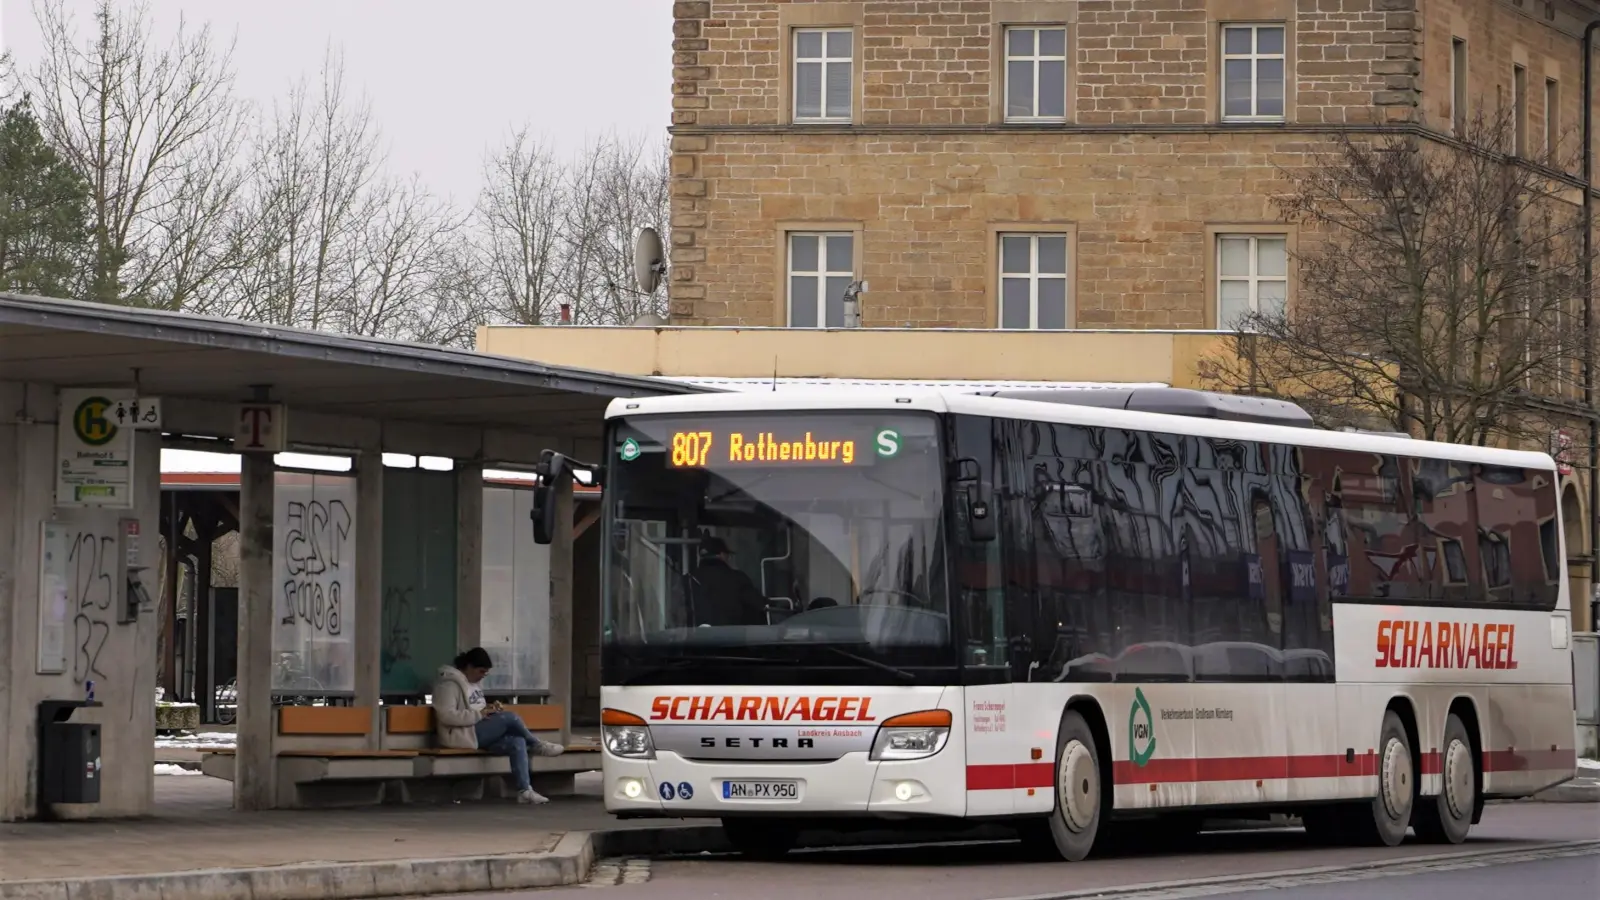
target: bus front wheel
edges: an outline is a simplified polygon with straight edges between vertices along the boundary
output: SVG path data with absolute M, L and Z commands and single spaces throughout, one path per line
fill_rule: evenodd
M 1476 758 L 1465 725 L 1453 712 L 1447 719 L 1441 756 L 1441 786 L 1438 796 L 1424 799 L 1417 809 L 1413 824 L 1418 837 L 1426 842 L 1456 844 L 1464 841 L 1471 826 L 1477 801 L 1479 777 Z
M 1048 820 L 1048 830 L 1056 855 L 1068 861 L 1081 861 L 1089 856 L 1094 847 L 1102 825 L 1106 803 L 1102 788 L 1101 762 L 1094 734 L 1082 715 L 1075 711 L 1067 711 L 1063 717 L 1059 733 L 1056 763 L 1054 809 Z

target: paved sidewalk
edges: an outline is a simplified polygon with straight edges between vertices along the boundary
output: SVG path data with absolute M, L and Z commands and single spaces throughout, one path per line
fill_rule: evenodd
M 348 810 L 276 811 L 242 814 L 231 809 L 232 784 L 203 776 L 156 776 L 156 816 L 140 820 L 0 824 L 0 881 L 95 877 L 330 862 L 352 862 L 552 852 L 565 833 L 629 827 L 605 813 L 600 803 L 598 774 L 579 775 L 578 794 L 536 807 L 500 802 L 430 806 L 387 806 Z

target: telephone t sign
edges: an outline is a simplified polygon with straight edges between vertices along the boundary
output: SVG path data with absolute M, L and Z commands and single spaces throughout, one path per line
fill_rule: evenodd
M 284 452 L 287 432 L 285 418 L 285 407 L 281 404 L 244 403 L 240 405 L 238 416 L 235 422 L 234 447 L 235 452 Z

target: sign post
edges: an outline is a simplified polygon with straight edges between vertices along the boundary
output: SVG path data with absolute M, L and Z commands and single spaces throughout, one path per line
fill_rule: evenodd
M 133 504 L 134 429 L 116 423 L 115 411 L 119 404 L 132 405 L 135 401 L 125 389 L 103 388 L 99 389 L 63 389 L 59 395 L 55 498 L 57 506 L 129 509 Z

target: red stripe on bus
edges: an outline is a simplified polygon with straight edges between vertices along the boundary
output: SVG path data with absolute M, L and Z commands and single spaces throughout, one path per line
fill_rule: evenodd
M 1377 774 L 1377 756 L 1366 752 L 1347 762 L 1344 754 L 1183 759 L 1153 759 L 1141 767 L 1128 760 L 1113 763 L 1113 777 L 1117 785 L 1251 781 L 1371 776 Z M 1054 766 L 1050 763 L 968 765 L 966 778 L 968 791 L 1052 787 L 1054 782 Z M 1576 767 L 1576 751 L 1571 749 L 1547 751 L 1491 751 L 1485 754 L 1483 767 L 1486 772 L 1570 770 Z M 1441 768 L 1439 752 L 1423 753 L 1423 774 L 1437 774 Z
M 1054 785 L 1054 764 L 1049 762 L 1024 764 L 974 765 L 967 766 L 967 791 L 987 790 L 1003 790 L 1019 788 L 1048 788 Z
M 1488 751 L 1484 759 L 1484 770 L 1490 772 L 1511 772 L 1557 770 L 1576 770 L 1577 758 L 1575 749 L 1557 750 L 1548 751 L 1520 750 Z

